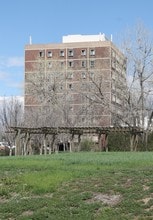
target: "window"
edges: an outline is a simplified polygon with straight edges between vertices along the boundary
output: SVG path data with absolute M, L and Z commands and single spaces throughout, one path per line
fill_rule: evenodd
M 48 50 L 47 57 L 52 57 L 52 53 L 53 52 L 49 51 Z
M 73 61 L 69 61 L 68 64 L 69 67 L 73 67 Z
M 90 56 L 94 56 L 95 54 L 95 50 L 94 49 L 90 49 Z
M 116 56 L 116 54 L 114 50 L 112 50 L 112 57 L 115 58 Z
M 73 77 L 73 73 L 68 73 L 67 76 L 68 79 L 72 79 Z
M 86 73 L 84 71 L 82 74 L 82 78 L 85 79 L 86 77 Z
M 44 51 L 39 51 L 39 57 L 44 57 Z
M 52 85 L 49 85 L 48 87 L 48 91 L 51 92 L 52 90 Z
M 82 67 L 86 67 L 86 61 L 82 61 L 81 64 Z
M 71 57 L 74 55 L 73 50 L 68 50 L 68 56 Z
M 121 99 L 117 97 L 116 99 L 116 103 L 120 105 L 122 104 L 122 103 Z
M 86 50 L 84 49 L 81 50 L 81 55 L 84 56 L 86 55 Z
M 116 102 L 116 96 L 114 95 L 112 95 L 112 101 L 115 102 Z
M 52 63 L 50 61 L 48 64 L 48 68 L 51 68 L 52 67 Z
M 94 77 L 94 72 L 90 72 L 90 79 L 93 79 Z
M 87 91 L 87 85 L 84 81 L 81 85 L 82 92 L 83 91 Z M 81 98 L 84 98 L 84 102 L 86 98 L 85 96 Z
M 72 84 L 69 84 L 69 89 L 72 90 L 73 88 Z
M 61 83 L 59 86 L 59 90 L 63 90 L 63 85 Z
M 46 76 L 46 82 L 49 82 L 50 80 L 48 76 Z
M 81 107 L 82 111 L 81 109 L 82 113 L 84 113 L 88 110 L 87 109 L 86 105 L 82 105 L 82 109 Z
M 90 66 L 92 69 L 95 65 L 95 61 L 91 60 L 93 61 L 90 61 Z
M 112 89 L 115 90 L 115 81 L 113 79 L 112 84 Z
M 83 124 L 85 121 L 85 117 L 82 117 L 81 120 Z
M 112 62 L 112 68 L 116 69 L 114 68 L 116 68 L 116 63 L 113 59 Z
M 71 106 L 69 107 L 70 111 L 73 111 L 73 107 Z
M 60 52 L 60 57 L 64 57 L 64 51 L 62 49 Z
M 61 64 L 61 69 L 64 65 L 64 62 L 63 61 L 59 64 Z

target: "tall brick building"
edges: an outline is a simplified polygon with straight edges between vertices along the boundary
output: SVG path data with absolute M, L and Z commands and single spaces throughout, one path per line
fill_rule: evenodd
M 25 46 L 25 109 L 26 119 L 34 123 L 34 117 L 35 119 L 35 124 L 42 122 L 41 125 L 46 126 L 109 126 L 122 123 L 119 119 L 121 119 L 124 113 L 126 106 L 125 102 L 126 90 L 126 60 L 124 56 L 112 42 L 106 38 L 104 34 L 98 35 L 73 35 L 63 36 L 63 43 L 43 44 L 30 44 Z

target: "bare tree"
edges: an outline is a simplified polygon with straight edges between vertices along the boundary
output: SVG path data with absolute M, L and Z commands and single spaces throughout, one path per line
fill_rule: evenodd
M 131 117 L 133 121 L 132 123 L 142 127 L 142 128 L 147 129 L 149 125 L 146 121 L 146 117 L 150 118 L 152 111 L 151 112 L 152 107 L 148 107 L 153 90 L 152 91 L 151 85 L 153 78 L 153 48 L 152 44 L 151 33 L 146 29 L 142 23 L 138 23 L 134 28 L 133 30 L 126 35 L 126 39 L 124 42 L 124 53 L 126 54 L 127 58 L 128 69 L 129 91 L 129 100 L 128 98 L 130 113 Z
M 61 114 L 60 112 L 61 110 L 59 106 L 60 100 L 61 99 L 60 92 L 59 90 L 62 89 L 63 84 L 60 73 L 59 74 L 58 69 L 53 72 L 48 70 L 46 73 L 46 64 L 44 60 L 38 60 L 38 62 L 33 66 L 34 72 L 31 74 L 26 74 L 27 79 L 26 80 L 27 86 L 26 84 L 26 89 L 25 93 L 26 95 L 25 102 L 32 105 L 32 108 L 28 107 L 28 109 L 25 109 L 26 117 L 28 120 L 25 120 L 26 124 L 27 124 L 34 127 L 37 126 L 58 126 Z M 55 118 L 55 113 L 57 114 L 56 117 Z M 57 116 L 58 114 L 59 116 L 58 118 Z M 29 120 L 30 116 L 31 120 Z
M 104 66 L 102 64 L 103 60 L 101 61 L 97 61 L 96 66 L 94 71 L 90 69 L 87 71 L 87 75 L 88 79 L 86 85 L 86 89 L 83 90 L 87 92 L 83 93 L 87 100 L 87 109 L 89 114 L 93 116 L 93 119 L 95 119 L 97 114 L 97 120 L 93 120 L 92 126 L 98 124 L 102 126 L 119 125 L 123 125 L 128 124 L 127 116 L 126 118 L 124 114 L 127 114 L 127 105 L 125 100 L 127 99 L 127 95 L 126 90 L 127 92 L 126 77 L 126 59 L 122 53 L 118 51 L 114 45 L 112 45 L 111 50 L 111 54 L 109 57 L 110 63 Z
M 78 105 L 79 107 L 74 109 L 73 106 L 74 102 L 81 98 L 77 95 L 79 87 L 75 88 L 76 84 L 72 82 L 72 71 L 67 70 L 64 63 L 61 67 L 61 61 L 52 61 L 52 63 L 46 61 L 38 58 L 38 61 L 33 65 L 33 69 L 32 74 L 28 73 L 26 75 L 25 106 L 29 103 L 32 107 L 25 108 L 25 121 L 28 125 L 35 126 L 50 126 L 54 127 L 63 126 L 74 126 L 79 124 L 79 120 L 80 114 L 84 112 L 84 109 Z
M 10 131 L 10 127 L 12 127 L 21 126 L 23 123 L 23 100 L 22 100 L 17 97 L 4 97 L 1 102 L 0 109 L 0 122 L 1 134 L 1 138 L 4 138 L 9 144 L 11 147 L 14 143 L 14 134 L 9 133 L 5 133 Z
M 68 71 L 62 66 L 60 61 L 52 61 L 52 64 L 42 59 L 38 59 L 38 61 L 33 65 L 32 69 L 32 73 L 26 73 L 25 100 L 25 125 L 28 127 L 58 127 L 64 127 L 75 126 L 79 124 L 80 112 L 83 110 L 79 108 L 74 110 L 73 107 L 75 92 L 74 84 L 70 81 L 72 81 L 71 75 L 71 71 Z M 55 140 L 57 136 L 51 135 L 50 138 L 46 138 L 48 143 L 52 143 L 54 139 L 55 142 L 60 140 Z M 65 140 L 71 139 L 69 135 L 65 135 L 63 138 L 58 135 L 59 139 L 61 138 Z M 41 136 L 39 142 L 42 143 Z

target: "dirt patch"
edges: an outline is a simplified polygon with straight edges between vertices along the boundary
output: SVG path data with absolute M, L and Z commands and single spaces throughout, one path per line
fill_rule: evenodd
M 149 212 L 153 210 L 153 206 L 149 207 L 151 208 L 145 209 L 145 211 Z
M 149 190 L 149 186 L 143 185 L 143 190 L 145 191 Z
M 0 195 L 0 204 L 6 203 L 10 200 L 3 198 L 5 197 L 1 197 Z
M 145 206 L 152 198 L 148 197 L 141 200 L 144 202 Z
M 29 216 L 33 215 L 33 211 L 29 210 L 28 211 L 24 211 L 22 214 L 22 216 Z
M 153 200 L 153 193 L 152 194 L 151 192 L 150 197 L 147 197 L 137 201 L 139 202 L 143 202 L 145 206 L 146 204 L 148 207 L 148 203 L 151 201 L 149 200 Z M 144 209 L 147 211 L 153 210 L 153 206 L 149 207 L 151 208 Z
M 128 188 L 132 186 L 132 179 L 128 178 L 130 179 L 127 179 L 126 181 L 122 186 L 126 188 Z
M 44 198 L 52 198 L 53 197 L 53 193 L 49 194 L 37 195 L 31 195 L 27 197 L 23 197 L 22 199 L 38 199 L 41 198 L 39 199 Z
M 0 196 L 0 204 L 8 203 L 10 201 L 16 199 L 20 200 L 35 199 L 48 198 L 52 198 L 53 197 L 53 193 L 50 193 L 42 195 L 35 195 L 25 196 L 23 197 L 19 194 L 15 193 L 11 193 L 10 196 L 10 198 L 9 199 L 4 197 Z
M 88 203 L 93 203 L 98 201 L 111 206 L 117 205 L 121 200 L 121 196 L 119 195 L 113 195 L 98 193 L 94 193 L 92 198 L 85 201 Z

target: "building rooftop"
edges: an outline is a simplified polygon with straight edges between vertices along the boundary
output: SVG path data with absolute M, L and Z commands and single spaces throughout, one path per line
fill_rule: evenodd
M 81 34 L 75 35 L 67 35 L 62 37 L 62 42 L 58 43 L 57 43 L 33 44 L 32 43 L 31 36 L 29 44 L 25 45 L 25 50 L 36 50 L 51 49 L 49 48 L 56 49 L 62 49 L 70 47 L 76 48 L 79 47 L 92 47 L 98 46 L 96 47 L 107 46 L 105 47 L 110 46 L 114 48 L 120 52 L 121 53 L 117 47 L 113 44 L 112 40 L 112 36 L 111 34 L 111 39 L 107 38 L 104 33 L 100 33 L 97 35 L 79 35 Z
M 62 43 L 69 43 L 84 42 L 91 42 L 102 41 L 106 41 L 107 39 L 105 36 L 105 34 L 101 34 L 101 33 L 98 35 L 71 35 L 63 36 L 62 41 Z

